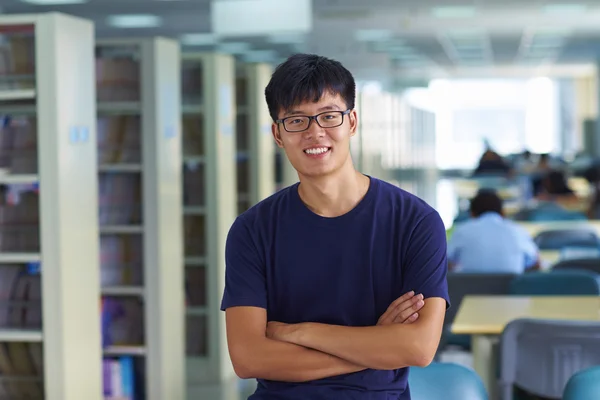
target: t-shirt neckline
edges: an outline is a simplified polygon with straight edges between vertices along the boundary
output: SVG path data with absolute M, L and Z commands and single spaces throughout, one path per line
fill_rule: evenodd
M 351 220 L 358 215 L 372 203 L 376 195 L 378 183 L 378 180 L 368 175 L 364 175 L 369 178 L 369 186 L 366 193 L 356 206 L 346 213 L 342 215 L 334 217 L 327 217 L 321 216 L 312 211 L 302 200 L 298 191 L 300 183 L 299 182 L 294 185 L 292 189 L 292 196 L 294 208 L 299 211 L 300 215 L 308 221 L 324 225 L 334 226 Z

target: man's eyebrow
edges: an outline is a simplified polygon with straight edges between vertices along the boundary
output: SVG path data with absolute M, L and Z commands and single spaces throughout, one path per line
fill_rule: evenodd
M 332 104 L 319 108 L 317 111 L 318 113 L 326 111 L 340 110 L 339 106 L 335 105 L 336 104 Z M 285 117 L 295 115 L 305 115 L 309 114 L 304 111 L 295 109 L 286 112 L 283 117 Z

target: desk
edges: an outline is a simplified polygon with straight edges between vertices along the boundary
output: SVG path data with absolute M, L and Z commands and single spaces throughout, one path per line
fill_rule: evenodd
M 600 220 L 583 220 L 579 221 L 567 221 L 545 222 L 536 223 L 528 222 L 516 222 L 522 227 L 534 238 L 540 231 L 563 229 L 576 229 L 580 228 L 584 229 L 587 228 L 596 232 L 599 237 L 600 235 Z
M 492 400 L 497 396 L 495 383 L 497 379 L 496 368 L 496 361 L 493 356 L 493 346 L 498 343 L 499 337 L 508 323 L 516 319 L 525 318 L 590 321 L 600 321 L 600 296 L 536 296 L 532 297 L 514 296 L 466 296 L 462 302 L 452 326 L 452 334 L 467 334 L 472 336 L 473 361 L 475 370 L 481 378 Z

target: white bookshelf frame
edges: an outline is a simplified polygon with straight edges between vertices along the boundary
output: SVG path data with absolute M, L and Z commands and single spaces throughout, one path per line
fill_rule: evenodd
M 0 106 L 0 113 L 32 116 L 37 119 L 38 175 L 1 176 L 2 183 L 40 183 L 40 237 L 41 249 L 39 254 L 18 254 L 5 253 L 0 256 L 1 263 L 40 261 L 42 265 L 41 281 L 43 326 L 41 331 L 0 330 L 0 341 L 43 343 L 44 369 L 43 376 L 45 400 L 102 400 L 101 368 L 98 361 L 101 356 L 100 323 L 98 308 L 100 294 L 98 245 L 97 194 L 95 129 L 94 44 L 94 27 L 93 22 L 57 13 L 1 16 L 0 27 L 30 25 L 34 28 L 35 48 L 35 90 L 7 91 L 0 93 L 0 101 L 35 100 L 34 106 Z
M 249 180 L 249 201 L 251 206 L 272 195 L 275 191 L 275 164 L 274 160 L 276 145 L 271 131 L 272 122 L 266 102 L 264 92 L 273 72 L 273 68 L 269 64 L 259 63 L 252 63 L 239 65 L 239 72 L 245 81 L 246 85 L 246 97 L 243 102 L 244 106 L 238 109 L 238 113 L 244 113 L 247 118 L 248 146 Z
M 184 368 L 184 297 L 182 269 L 175 267 L 183 263 L 182 209 L 181 136 L 180 49 L 178 42 L 164 38 L 147 38 L 143 39 L 115 39 L 98 41 L 97 46 L 136 46 L 139 50 L 141 97 L 140 102 L 110 102 L 97 104 L 100 115 L 141 115 L 141 165 L 100 166 L 100 170 L 130 173 L 140 170 L 142 177 L 142 200 L 143 214 L 141 226 L 102 228 L 107 233 L 143 234 L 144 283 L 142 288 L 111 288 L 104 293 L 113 296 L 138 296 L 144 299 L 145 342 L 143 347 L 111 346 L 103 353 L 108 356 L 129 355 L 145 358 L 146 400 L 184 400 L 186 395 Z
M 205 178 L 205 219 L 206 255 L 202 257 L 187 257 L 184 268 L 198 266 L 206 268 L 206 283 L 207 303 L 206 307 L 192 307 L 186 311 L 185 316 L 207 315 L 207 347 L 208 355 L 204 357 L 187 357 L 186 372 L 189 399 L 195 398 L 209 384 L 231 381 L 235 375 L 230 361 L 227 347 L 224 314 L 219 310 L 224 287 L 225 262 L 224 257 L 226 238 L 230 227 L 237 215 L 236 156 L 235 118 L 236 114 L 235 95 L 235 64 L 232 56 L 212 53 L 190 53 L 182 55 L 183 59 L 202 63 L 202 77 L 203 103 L 196 105 L 184 105 L 185 114 L 198 114 L 203 116 L 204 156 L 191 158 L 203 162 Z M 187 212 L 193 212 L 194 208 L 188 208 Z

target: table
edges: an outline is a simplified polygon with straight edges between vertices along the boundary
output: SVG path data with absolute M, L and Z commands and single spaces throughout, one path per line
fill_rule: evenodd
M 461 304 L 452 326 L 452 334 L 467 334 L 472 336 L 472 345 L 474 369 L 481 378 L 492 400 L 497 396 L 495 383 L 497 379 L 496 368 L 496 361 L 493 356 L 493 348 L 508 323 L 516 319 L 529 318 L 600 322 L 600 296 L 465 296 Z

